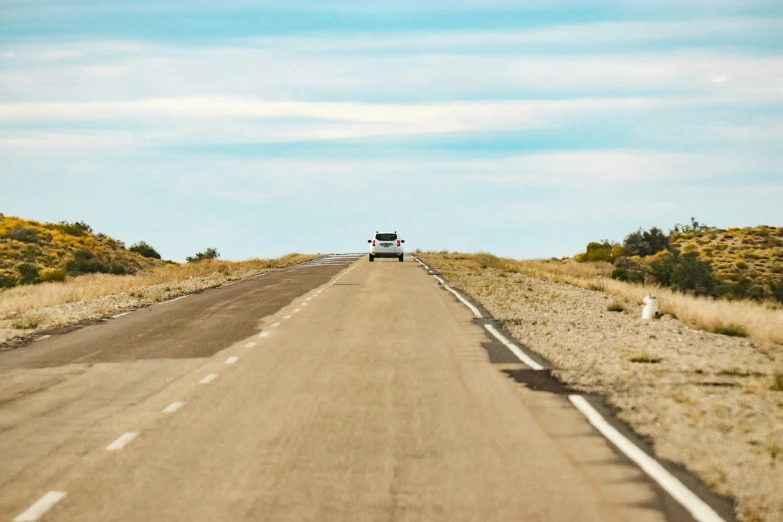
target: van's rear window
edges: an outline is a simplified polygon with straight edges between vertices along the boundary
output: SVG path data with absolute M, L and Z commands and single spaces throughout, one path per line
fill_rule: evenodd
M 397 234 L 393 233 L 378 233 L 375 238 L 376 240 L 381 241 L 393 241 L 397 239 Z

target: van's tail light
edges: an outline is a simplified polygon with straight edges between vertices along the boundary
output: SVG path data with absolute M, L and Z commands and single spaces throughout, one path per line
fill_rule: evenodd
M 372 246 L 376 246 L 376 241 L 377 240 L 373 239 L 372 244 Z
M 398 238 L 397 243 L 397 247 L 400 247 L 401 246 L 401 242 Z

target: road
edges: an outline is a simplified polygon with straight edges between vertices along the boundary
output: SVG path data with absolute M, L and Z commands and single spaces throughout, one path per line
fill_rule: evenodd
M 415 262 L 338 258 L 333 262 L 284 270 L 170 302 L 0 354 L 0 520 L 201 521 L 406 520 L 640 521 L 689 520 L 688 515 L 630 462 L 615 451 L 560 394 L 521 385 L 510 376 L 528 371 L 518 360 L 503 355 L 505 348 L 472 320 L 472 313 Z

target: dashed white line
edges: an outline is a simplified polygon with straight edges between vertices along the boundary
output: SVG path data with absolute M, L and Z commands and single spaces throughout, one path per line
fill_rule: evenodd
M 184 404 L 183 402 L 179 401 L 175 401 L 162 410 L 162 412 L 167 413 L 173 413 L 180 409 Z
M 515 355 L 519 359 L 533 370 L 542 370 L 545 368 L 535 361 L 508 340 L 490 324 L 486 324 L 485 328 Z
M 282 323 L 278 322 L 276 322 L 272 324 L 271 323 L 270 327 L 277 327 Z
M 218 376 L 217 374 L 210 374 L 206 376 L 199 382 L 202 384 L 208 384 L 214 381 Z
M 698 522 L 725 522 L 718 514 L 670 473 L 659 463 L 648 455 L 613 427 L 580 395 L 570 395 L 569 399 L 574 405 L 600 433 L 610 441 L 685 508 Z
M 257 344 L 254 342 L 249 342 L 244 345 L 245 348 L 251 348 L 255 346 Z
M 15 522 L 32 522 L 36 521 L 48 511 L 57 503 L 66 497 L 67 493 L 60 491 L 49 491 L 25 511 L 12 520 Z
M 469 302 L 464 298 L 457 292 L 448 286 L 444 285 L 444 288 L 453 294 L 464 304 L 471 310 L 476 318 L 482 318 L 482 316 L 478 309 Z
M 311 297 L 309 297 L 305 300 L 308 301 L 309 301 L 313 298 Z
M 112 316 L 112 318 L 117 318 L 125 316 L 130 314 L 130 312 L 126 312 L 122 313 Z
M 286 320 L 291 318 L 291 315 L 287 315 L 282 318 Z
M 139 432 L 126 432 L 106 447 L 106 451 L 118 451 L 122 449 L 134 440 L 139 434 Z
M 302 310 L 299 308 L 292 310 L 295 312 L 299 312 Z
M 229 365 L 234 364 L 238 361 L 239 357 L 235 356 L 231 356 L 225 360 L 225 364 Z
M 269 332 L 261 332 L 259 335 L 259 337 L 264 338 L 269 336 Z
M 306 302 L 304 302 L 299 305 L 303 307 L 308 305 L 308 303 Z

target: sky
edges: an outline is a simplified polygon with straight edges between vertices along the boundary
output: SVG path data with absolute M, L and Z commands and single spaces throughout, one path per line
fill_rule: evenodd
M 146 240 L 166 258 L 177 260 L 215 246 L 226 260 L 277 256 L 289 252 L 363 252 L 375 230 L 399 232 L 409 250 L 483 251 L 516 258 L 544 258 L 574 255 L 595 239 L 619 240 L 640 227 L 669 228 L 692 218 L 717 227 L 783 224 L 783 4 L 778 0 L 480 0 L 368 2 L 364 0 L 227 1 L 186 0 L 1 0 L 0 5 L 0 212 L 38 221 L 83 220 L 95 229 L 130 244 Z

